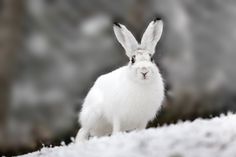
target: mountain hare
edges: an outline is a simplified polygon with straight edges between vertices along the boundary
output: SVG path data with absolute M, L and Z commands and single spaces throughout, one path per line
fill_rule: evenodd
M 87 139 L 91 136 L 101 136 L 113 134 L 120 131 L 127 131 L 144 129 L 149 121 L 155 118 L 155 116 L 161 105 L 164 97 L 164 86 L 162 78 L 158 68 L 153 61 L 153 56 L 155 52 L 155 47 L 161 36 L 163 28 L 163 22 L 161 19 L 157 18 L 150 23 L 145 31 L 140 44 L 139 44 L 129 30 L 123 25 L 118 23 L 114 23 L 113 30 L 118 40 L 125 50 L 128 57 L 129 57 L 130 61 L 127 65 L 117 69 L 107 74 L 100 76 L 96 81 L 86 96 L 79 118 L 79 120 L 81 127 L 76 137 L 76 141 L 82 141 Z

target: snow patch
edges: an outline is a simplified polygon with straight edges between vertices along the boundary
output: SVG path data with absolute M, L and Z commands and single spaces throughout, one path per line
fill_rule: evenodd
M 139 131 L 135 131 L 128 133 L 119 133 L 110 137 L 94 138 L 88 141 L 81 143 L 72 143 L 66 146 L 59 146 L 51 148 L 44 148 L 39 151 L 21 156 L 22 157 L 94 157 L 157 157 L 227 157 L 231 157 L 236 156 L 236 114 L 229 114 L 226 116 L 222 115 L 222 116 L 207 120 L 202 119 L 198 119 L 192 122 L 187 121 L 178 123 L 178 124 L 166 126 Z

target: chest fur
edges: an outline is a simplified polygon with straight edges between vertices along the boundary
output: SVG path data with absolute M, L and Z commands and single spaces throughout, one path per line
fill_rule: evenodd
M 159 97 L 160 94 L 157 88 L 144 88 L 140 87 L 132 88 L 127 85 L 121 90 L 125 90 L 123 91 L 117 91 L 117 93 L 110 102 L 108 102 L 109 109 L 108 114 L 110 114 L 110 116 L 116 116 L 120 119 L 132 121 L 133 120 L 138 121 L 151 118 L 156 112 L 159 108 L 160 104 L 162 100 Z

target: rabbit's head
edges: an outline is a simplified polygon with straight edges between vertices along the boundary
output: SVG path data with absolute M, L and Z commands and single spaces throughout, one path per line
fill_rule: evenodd
M 151 22 L 144 33 L 140 44 L 138 43 L 130 31 L 123 25 L 118 23 L 114 23 L 113 29 L 116 36 L 118 40 L 126 51 L 126 55 L 129 57 L 130 61 L 128 65 L 129 71 L 129 73 L 133 79 L 140 81 L 145 82 L 153 80 L 159 73 L 159 71 L 153 60 L 153 56 L 155 52 L 155 48 L 157 43 L 160 39 L 162 33 L 163 27 L 163 21 L 159 18 L 157 18 Z

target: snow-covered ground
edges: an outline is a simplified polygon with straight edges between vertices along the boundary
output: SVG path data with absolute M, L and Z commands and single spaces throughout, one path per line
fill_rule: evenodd
M 217 117 L 209 120 L 198 119 L 192 122 L 180 122 L 175 125 L 164 126 L 159 128 L 132 132 L 128 133 L 119 133 L 111 137 L 93 138 L 87 142 L 75 144 L 73 143 L 69 145 L 50 148 L 44 148 L 39 151 L 21 156 L 24 157 L 92 157 L 236 157 L 236 114 L 229 114 L 226 116 Z

